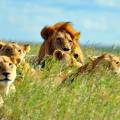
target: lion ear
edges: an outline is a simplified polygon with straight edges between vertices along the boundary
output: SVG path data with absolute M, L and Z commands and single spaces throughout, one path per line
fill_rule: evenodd
M 0 43 L 0 50 L 4 47 L 5 43 L 1 42 Z
M 29 52 L 31 48 L 29 44 L 25 44 L 24 46 L 23 44 L 23 48 L 25 52 Z
M 44 27 L 41 31 L 41 35 L 44 40 L 46 40 L 51 36 L 52 36 L 54 32 L 54 28 L 52 27 L 46 27 L 48 26 Z
M 19 65 L 20 62 L 14 57 L 10 57 L 10 60 L 13 61 L 11 62 L 17 66 L 18 65 Z
M 74 35 L 75 40 L 79 40 L 80 38 L 80 32 L 75 32 Z

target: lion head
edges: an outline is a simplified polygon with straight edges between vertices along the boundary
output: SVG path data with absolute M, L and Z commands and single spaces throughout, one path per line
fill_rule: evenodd
M 70 54 L 72 51 L 73 46 L 73 42 L 74 40 L 78 40 L 80 35 L 80 33 L 75 30 L 74 29 L 70 23 L 68 22 L 60 22 L 58 23 L 57 23 L 51 26 L 47 26 L 42 29 L 41 34 L 41 35 L 44 40 L 44 42 L 41 47 L 39 53 L 38 58 L 39 58 L 38 62 L 39 61 L 38 63 L 42 62 L 41 61 L 45 56 L 46 55 L 53 55 L 54 51 L 58 49 Z
M 114 72 L 119 74 L 120 72 L 120 57 L 117 56 L 112 54 L 106 53 L 103 54 L 99 56 L 94 56 L 89 58 L 91 59 L 93 65 L 95 66 L 100 64 L 98 64 L 100 60 L 100 62 L 103 61 L 108 62 L 110 69 L 111 67 Z M 97 58 L 102 58 L 100 59 Z
M 61 22 L 63 23 L 58 23 L 52 26 L 44 27 L 41 32 L 41 35 L 42 37 L 46 42 L 48 49 L 49 54 L 53 54 L 54 50 L 59 49 L 63 50 L 64 51 L 71 52 L 71 49 L 73 44 L 72 42 L 76 34 L 77 35 L 80 33 L 78 32 L 77 32 L 73 34 L 73 29 L 70 23 L 66 22 Z
M 15 59 L 10 58 L 6 56 L 0 56 L 0 91 L 1 93 L 4 92 L 7 94 L 9 92 L 9 88 L 10 86 L 14 81 L 16 77 L 16 66 Z
M 68 66 L 73 66 L 80 67 L 83 65 L 75 60 L 77 59 L 73 59 L 75 58 L 71 55 L 65 52 L 58 49 L 59 50 L 55 50 L 53 54 L 57 60 L 61 61 L 61 63 L 63 63 L 67 65 Z
M 106 54 L 105 56 L 105 60 L 106 60 L 110 63 L 112 67 L 116 74 L 117 72 L 119 75 L 120 71 L 120 57 L 117 56 L 112 54 Z
M 30 46 L 28 44 L 24 45 L 19 45 L 16 43 L 7 43 L 3 45 L 1 45 L 0 54 L 0 55 L 4 55 L 10 57 L 14 57 L 15 58 L 17 63 L 19 64 L 24 58 L 27 52 L 30 50 Z

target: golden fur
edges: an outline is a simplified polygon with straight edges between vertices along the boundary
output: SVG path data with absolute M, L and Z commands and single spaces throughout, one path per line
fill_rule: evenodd
M 16 77 L 16 68 L 15 59 L 12 59 L 6 56 L 0 56 L 0 93 L 3 94 L 8 94 L 9 92 L 10 87 L 14 81 Z
M 16 59 L 16 63 L 19 64 L 24 58 L 26 54 L 30 49 L 30 47 L 27 43 L 27 45 L 19 45 L 16 43 L 7 43 L 5 44 L 0 44 L 1 48 L 0 51 L 0 55 L 4 55 L 12 58 L 14 57 Z
M 113 71 L 119 74 L 120 72 L 120 57 L 117 56 L 112 54 L 106 53 L 105 53 L 100 56 L 105 56 L 103 57 L 103 61 L 107 61 L 111 67 Z M 90 58 L 94 63 L 94 60 L 98 58 L 99 56 L 94 56 Z
M 79 75 L 81 73 L 88 71 L 92 71 L 93 70 L 98 66 L 103 66 L 103 67 L 106 65 L 102 64 L 99 63 L 107 63 L 107 68 L 112 70 L 114 72 L 118 74 L 120 74 L 120 57 L 116 56 L 112 54 L 106 53 L 103 54 L 99 56 L 95 56 L 91 57 L 89 62 L 88 63 L 84 65 L 79 68 L 78 69 L 76 72 L 76 73 L 71 74 L 75 77 Z
M 76 47 L 77 42 L 76 43 L 75 45 L 73 41 L 79 41 L 78 40 L 80 36 L 80 33 L 75 30 L 74 29 L 70 23 L 68 22 L 60 22 L 58 23 L 57 23 L 51 26 L 45 27 L 42 29 L 41 34 L 41 35 L 44 40 L 44 41 L 39 51 L 38 58 L 38 64 L 40 64 L 42 60 L 43 60 L 46 55 L 53 55 L 54 51 L 58 49 L 59 49 L 66 52 L 70 54 L 73 54 L 71 53 L 75 51 L 71 49 L 73 49 L 77 49 L 78 52 L 79 50 L 81 51 L 77 53 L 82 53 L 81 49 L 79 45 L 77 45 L 77 48 Z M 81 59 L 83 59 L 82 57 Z
M 59 50 L 55 50 L 53 54 L 57 60 L 61 61 L 61 63 L 63 63 L 67 65 L 68 66 L 73 66 L 80 67 L 83 65 L 79 62 L 77 62 L 77 60 L 71 55 L 65 52 L 58 49 Z
M 5 42 L 0 41 L 0 50 L 5 44 Z
M 59 78 L 59 82 L 61 83 L 65 81 L 68 77 L 73 76 L 74 76 L 75 79 L 78 75 L 79 75 L 86 72 L 90 72 L 94 70 L 95 70 L 96 66 L 97 67 L 103 66 L 102 67 L 106 66 L 107 68 L 108 69 L 109 69 L 118 74 L 120 74 L 120 57 L 117 56 L 112 54 L 107 53 L 103 53 L 105 54 L 102 54 L 98 56 L 96 56 L 90 57 L 90 61 L 84 65 L 82 65 L 82 66 L 78 68 L 76 72 L 70 72 L 70 74 L 68 73 L 69 74 L 64 74 L 64 72 L 61 76 L 57 77 Z M 104 64 L 101 64 L 102 63 Z

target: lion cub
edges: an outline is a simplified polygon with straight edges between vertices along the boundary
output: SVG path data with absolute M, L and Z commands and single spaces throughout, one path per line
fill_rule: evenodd
M 12 84 L 14 81 L 16 77 L 16 67 L 15 60 L 13 59 L 8 58 L 10 57 L 4 56 L 0 56 L 0 106 L 2 106 L 3 102 L 4 104 L 2 97 L 2 95 L 8 95 L 8 93 L 13 92 L 15 92 L 15 88 L 13 84 Z
M 21 62 L 24 58 L 26 54 L 26 53 L 30 51 L 30 45 L 26 44 L 27 45 L 18 45 L 17 43 L 11 42 L 13 43 L 0 44 L 0 55 L 4 55 L 12 58 L 14 57 L 14 59 L 15 59 L 17 64 L 20 64 Z
M 73 66 L 80 67 L 83 65 L 79 62 L 77 62 L 77 60 L 71 55 L 63 51 L 58 49 L 59 50 L 55 50 L 54 54 L 53 54 L 57 60 L 61 61 L 63 63 L 67 64 L 67 66 Z

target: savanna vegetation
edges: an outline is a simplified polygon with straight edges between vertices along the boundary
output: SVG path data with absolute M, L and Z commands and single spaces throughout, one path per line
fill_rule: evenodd
M 15 83 L 16 89 L 16 93 L 3 98 L 5 103 L 4 106 L 0 110 L 0 119 L 5 120 L 119 120 L 120 118 L 120 77 L 109 69 L 102 67 L 97 68 L 91 72 L 87 72 L 83 74 L 81 74 L 76 77 L 72 76 L 68 77 L 64 83 L 60 85 L 61 86 L 56 85 L 57 78 L 56 76 L 62 71 L 66 71 L 69 69 L 75 70 L 76 68 L 67 68 L 67 66 L 63 65 L 58 61 L 53 58 L 47 58 L 45 68 L 41 70 L 37 67 L 35 68 L 36 72 L 32 73 L 30 70 L 27 72 L 22 72 L 25 68 L 19 67 L 17 71 L 18 75 Z M 120 49 L 106 48 L 98 49 L 92 46 L 93 47 L 83 47 L 83 51 L 85 55 L 85 61 L 88 62 L 88 57 L 94 55 L 98 55 L 103 52 L 107 51 L 115 54 L 120 55 Z M 36 55 L 39 50 L 39 45 L 34 45 L 36 46 L 32 46 L 32 49 L 29 55 Z M 31 70 L 33 66 L 33 63 L 29 63 L 31 67 Z M 73 82 L 70 81 L 73 80 Z

